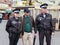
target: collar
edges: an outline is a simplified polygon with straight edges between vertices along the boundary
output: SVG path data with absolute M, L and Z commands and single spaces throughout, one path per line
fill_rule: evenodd
M 30 17 L 29 15 L 27 16 L 25 14 L 25 17 Z
M 43 13 L 42 13 L 38 15 L 41 17 L 43 17 Z M 48 16 L 47 13 L 45 13 L 46 17 Z

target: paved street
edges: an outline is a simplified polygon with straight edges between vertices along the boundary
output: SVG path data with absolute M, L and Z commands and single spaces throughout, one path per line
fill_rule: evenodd
M 9 45 L 8 33 L 5 31 L 6 22 L 8 22 L 4 20 L 1 24 L 0 22 L 0 45 Z M 60 32 L 56 32 L 54 37 L 53 35 L 52 37 L 52 45 L 60 45 Z M 38 35 L 37 34 L 36 45 L 39 45 Z M 18 43 L 18 45 L 22 45 L 22 39 L 20 39 Z M 44 43 L 46 45 L 45 40 Z M 27 43 L 27 45 L 28 45 L 28 44 Z

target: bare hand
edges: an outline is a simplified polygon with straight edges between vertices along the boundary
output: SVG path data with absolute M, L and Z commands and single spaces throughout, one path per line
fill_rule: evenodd
M 56 35 L 55 34 L 55 32 L 52 32 L 52 36 Z
M 34 37 L 37 37 L 37 33 L 36 34 L 35 32 Z

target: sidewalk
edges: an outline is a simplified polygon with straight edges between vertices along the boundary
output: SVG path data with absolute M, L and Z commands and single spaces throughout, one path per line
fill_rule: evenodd
M 1 24 L 0 22 L 0 45 L 9 45 L 8 33 L 5 31 L 6 22 L 8 22 L 4 20 Z M 52 45 L 60 45 L 60 32 L 58 31 L 56 31 L 54 38 L 52 35 Z M 39 43 L 38 36 L 37 34 L 36 45 L 40 45 L 39 44 L 38 41 Z M 18 45 L 22 45 L 22 39 L 20 39 L 18 43 Z M 45 43 L 44 43 L 45 45 L 47 44 Z

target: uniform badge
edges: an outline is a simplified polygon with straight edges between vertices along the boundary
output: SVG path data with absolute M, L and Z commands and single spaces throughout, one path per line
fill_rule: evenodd
M 22 22 L 17 22 L 20 23 Z
M 12 24 L 16 24 L 17 22 L 16 21 L 12 21 Z
M 42 17 L 39 17 L 39 20 L 42 20 Z

